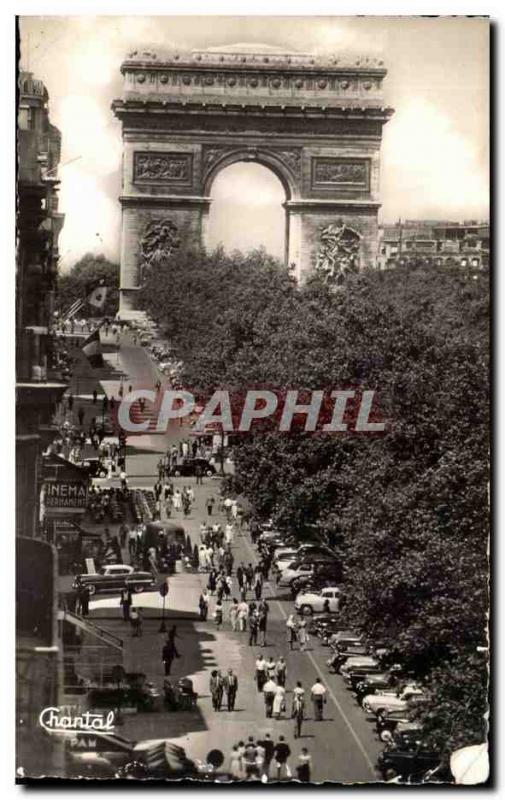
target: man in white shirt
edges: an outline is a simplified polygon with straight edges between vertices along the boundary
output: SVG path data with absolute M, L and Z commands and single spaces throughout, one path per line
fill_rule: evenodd
M 315 720 L 320 722 L 323 718 L 323 704 L 326 703 L 326 689 L 319 678 L 317 678 L 315 683 L 311 688 L 311 698 L 313 703 Z
M 263 692 L 264 696 L 266 717 L 271 719 L 273 711 L 273 704 L 275 696 L 277 689 L 277 685 L 274 680 L 268 679 L 265 683 L 263 687 Z

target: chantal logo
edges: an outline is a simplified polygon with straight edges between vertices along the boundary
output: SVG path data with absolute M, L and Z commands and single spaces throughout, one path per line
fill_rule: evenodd
M 65 713 L 65 709 L 61 709 L 58 707 L 47 707 L 39 714 L 39 723 L 44 730 L 51 732 L 82 731 L 111 733 L 114 729 L 114 712 L 111 711 L 106 714 L 85 711 L 78 714 Z

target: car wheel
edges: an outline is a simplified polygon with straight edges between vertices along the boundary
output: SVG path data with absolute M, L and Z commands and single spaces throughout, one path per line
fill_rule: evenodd
M 133 592 L 136 593 L 142 593 L 144 590 L 144 586 L 138 584 L 133 586 Z
M 207 469 L 205 473 L 207 477 L 212 477 L 214 475 L 214 471 L 210 469 Z
M 397 772 L 393 769 L 392 768 L 388 768 L 382 772 L 384 781 L 388 781 L 391 780 L 397 776 Z
M 91 595 L 95 594 L 96 590 L 96 589 L 95 585 L 91 584 L 88 584 L 87 587 L 89 594 Z
M 173 473 L 174 477 L 180 477 L 181 475 L 181 471 L 179 469 L 175 469 Z
M 302 615 L 307 616 L 309 616 L 313 614 L 313 607 L 307 604 L 303 604 L 305 605 L 302 605 L 301 610 Z
M 379 737 L 382 742 L 386 743 L 391 741 L 393 737 L 391 731 L 386 729 L 382 730 Z

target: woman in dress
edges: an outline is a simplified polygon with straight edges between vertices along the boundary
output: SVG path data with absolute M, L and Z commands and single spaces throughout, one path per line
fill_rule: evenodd
M 180 511 L 182 508 L 182 498 L 181 493 L 179 489 L 175 489 L 173 497 L 173 506 L 175 511 Z
M 239 780 L 242 778 L 241 755 L 240 757 L 238 746 L 234 745 L 231 752 L 230 757 L 230 773 L 233 780 Z
M 299 624 L 298 629 L 298 638 L 300 645 L 300 651 L 305 651 L 308 645 L 309 639 L 306 627 L 306 622 L 302 619 Z
M 273 703 L 273 715 L 275 719 L 279 719 L 281 714 L 285 709 L 285 690 L 284 686 L 277 685 Z

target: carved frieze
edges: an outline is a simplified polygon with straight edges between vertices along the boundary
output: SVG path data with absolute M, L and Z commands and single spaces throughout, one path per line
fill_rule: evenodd
M 160 220 L 154 220 L 150 222 L 145 226 L 139 247 L 139 262 L 142 269 L 148 268 L 165 262 L 180 245 L 180 239 L 177 226 L 170 218 L 165 218 Z
M 370 159 L 358 159 L 317 157 L 312 159 L 311 183 L 313 189 L 331 189 L 365 191 L 370 191 Z
M 347 275 L 359 271 L 360 243 L 360 237 L 358 233 L 344 224 L 340 219 L 336 222 L 320 228 L 318 248 L 315 261 L 315 268 L 323 277 L 326 283 L 338 286 L 343 283 Z
M 189 187 L 192 183 L 193 165 L 193 153 L 175 153 L 135 152 L 134 157 L 133 179 L 135 183 L 157 183 L 172 184 Z

